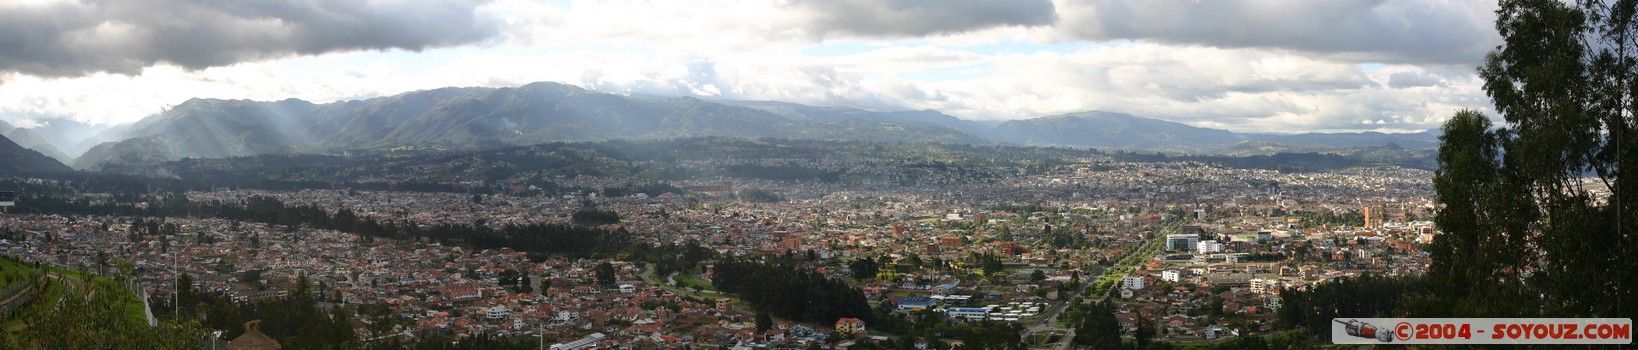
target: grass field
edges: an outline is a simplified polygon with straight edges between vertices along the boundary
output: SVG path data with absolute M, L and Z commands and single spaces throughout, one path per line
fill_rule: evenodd
M 707 293 L 704 288 L 698 292 L 690 291 L 686 288 L 673 286 L 666 284 L 663 276 L 660 276 L 652 270 L 644 272 L 663 289 L 674 293 L 708 302 L 718 298 L 730 298 L 732 304 L 737 308 L 754 312 L 755 309 L 743 300 L 732 295 L 718 292 L 714 293 Z M 675 279 L 686 286 L 688 283 L 684 281 L 683 275 L 679 274 Z M 694 282 L 703 284 L 703 281 L 693 280 Z
M 702 290 L 710 290 L 714 291 L 718 289 L 713 285 L 699 280 L 688 274 L 678 274 L 674 279 L 685 287 L 693 287 Z

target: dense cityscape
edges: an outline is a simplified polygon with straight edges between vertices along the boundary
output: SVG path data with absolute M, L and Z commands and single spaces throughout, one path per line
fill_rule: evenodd
M 112 260 L 127 262 L 157 320 L 211 308 L 209 303 L 248 304 L 289 297 L 299 289 L 312 294 L 322 309 L 350 308 L 348 323 L 360 342 L 416 343 L 430 337 L 528 339 L 564 347 L 848 348 L 863 343 L 934 342 L 945 348 L 981 338 L 925 338 L 903 325 L 881 327 L 933 315 L 948 323 L 1019 328 L 1010 342 L 1047 346 L 1070 343 L 1077 305 L 1108 297 L 1123 335 L 1133 336 L 1146 321 L 1161 341 L 1196 342 L 1286 331 L 1277 320 L 1281 290 L 1300 290 L 1341 277 L 1421 275 L 1429 262 L 1423 247 L 1433 238 L 1430 172 L 1389 166 L 1332 171 L 1285 173 L 1193 162 L 1126 162 L 1095 156 L 1037 170 L 1001 167 L 957 167 L 925 173 L 911 186 L 882 186 L 867 178 L 832 181 L 779 181 L 721 178 L 670 183 L 665 193 L 627 193 L 632 181 L 625 176 L 550 177 L 554 187 L 604 189 L 547 193 L 526 172 L 454 193 L 334 189 L 286 191 L 221 189 L 132 196 L 78 191 L 64 201 L 95 206 L 140 208 L 170 201 L 215 205 L 270 203 L 374 222 L 418 225 L 479 225 L 493 229 L 544 224 L 585 224 L 602 230 L 629 232 L 629 245 L 700 251 L 688 267 L 657 266 L 659 260 L 576 254 L 536 254 L 513 247 L 424 236 L 399 240 L 352 223 L 350 229 L 243 217 L 16 214 L 7 217 L 4 251 L 17 260 L 94 270 Z M 715 262 L 727 259 L 773 259 L 792 258 L 794 267 L 844 282 L 876 312 L 827 320 L 785 313 L 760 326 L 756 319 L 769 311 L 715 285 Z M 907 170 L 866 161 L 784 159 L 762 164 L 892 175 Z

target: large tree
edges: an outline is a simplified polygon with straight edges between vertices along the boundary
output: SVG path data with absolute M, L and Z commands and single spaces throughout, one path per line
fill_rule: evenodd
M 1474 113 L 1464 112 L 1451 120 L 1441 141 L 1440 169 L 1435 182 L 1442 208 L 1436 221 L 1447 234 L 1438 237 L 1433 247 L 1434 263 L 1429 272 L 1434 299 L 1445 301 L 1449 312 L 1488 315 L 1536 315 L 1566 317 L 1628 317 L 1638 310 L 1633 271 L 1637 264 L 1632 185 L 1620 175 L 1632 171 L 1634 111 L 1638 109 L 1638 91 L 1632 83 L 1638 59 L 1638 1 L 1503 0 L 1497 12 L 1496 27 L 1504 42 L 1488 55 L 1478 72 L 1505 125 L 1494 129 Z

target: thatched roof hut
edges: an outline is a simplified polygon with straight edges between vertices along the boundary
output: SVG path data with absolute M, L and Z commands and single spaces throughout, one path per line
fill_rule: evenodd
M 261 320 L 253 320 L 245 323 L 245 333 L 229 342 L 226 349 L 231 350 L 277 350 L 281 348 L 280 344 L 259 331 L 258 326 Z

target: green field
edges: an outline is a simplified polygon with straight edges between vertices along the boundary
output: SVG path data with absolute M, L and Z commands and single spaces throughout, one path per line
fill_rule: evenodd
M 693 287 L 702 290 L 709 290 L 713 291 L 717 290 L 713 285 L 699 280 L 688 274 L 678 274 L 674 279 L 685 287 Z

